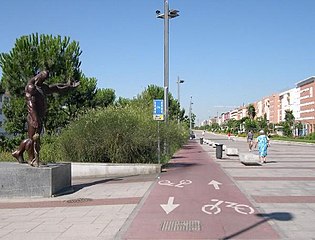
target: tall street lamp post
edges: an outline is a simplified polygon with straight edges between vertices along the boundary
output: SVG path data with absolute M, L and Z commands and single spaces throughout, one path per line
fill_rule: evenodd
M 177 96 L 179 107 L 179 111 L 180 109 L 180 84 L 185 82 L 183 81 L 185 80 L 180 79 L 178 75 L 177 82 L 177 89 L 178 87 L 177 91 L 178 90 L 177 94 L 178 92 L 178 98 Z M 180 114 L 179 112 L 177 118 L 178 116 L 178 124 L 180 122 L 180 118 L 179 114 Z
M 169 105 L 168 101 L 169 83 L 169 19 L 179 16 L 178 12 L 180 11 L 176 10 L 169 10 L 169 7 L 168 0 L 164 0 L 164 13 L 162 13 L 158 10 L 157 9 L 156 14 L 157 18 L 161 18 L 164 19 L 164 101 L 165 123 L 167 123 L 168 119 Z
M 190 98 L 189 114 L 190 129 L 190 134 L 192 134 L 192 103 L 193 105 L 192 99 L 192 95 Z

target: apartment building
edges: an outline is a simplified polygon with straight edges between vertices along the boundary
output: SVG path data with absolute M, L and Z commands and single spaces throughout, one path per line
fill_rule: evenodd
M 233 109 L 235 110 L 230 111 L 230 119 L 238 120 L 238 109 Z
M 221 116 L 223 122 L 228 121 L 230 118 L 230 112 L 224 112 L 226 113 L 222 113 Z
M 276 124 L 285 121 L 285 114 L 286 110 L 292 111 L 296 121 L 302 122 L 303 128 L 302 135 L 304 135 L 315 132 L 315 76 L 312 76 L 297 83 L 295 88 L 290 89 L 282 92 L 273 94 L 258 101 L 253 103 L 256 113 L 256 117 L 265 117 L 271 123 Z M 247 111 L 248 106 L 242 106 L 229 112 L 229 119 L 241 120 L 244 117 L 248 116 Z M 228 113 L 223 113 L 218 122 L 220 123 L 226 121 Z
M 292 112 L 294 116 L 297 121 L 300 119 L 300 99 L 299 88 L 293 88 L 286 91 L 279 93 L 279 110 L 278 121 L 276 122 L 281 122 L 285 121 L 285 112 L 288 110 L 292 111 Z
M 247 111 L 247 107 L 245 106 L 241 106 L 238 110 L 238 114 L 237 119 L 240 120 L 243 118 L 248 116 Z
M 253 104 L 255 108 L 256 114 L 256 118 L 258 117 L 262 117 L 264 116 L 263 107 L 263 100 L 260 100 L 258 101 Z
M 267 119 L 270 123 L 274 123 L 274 124 L 279 122 L 279 94 L 272 94 L 272 95 L 268 97 L 268 109 L 269 113 L 268 114 Z
M 307 134 L 315 132 L 315 89 L 315 77 L 313 76 L 308 78 L 297 83 L 296 86 L 298 90 L 299 98 L 299 116 L 296 120 L 300 121 L 303 124 L 304 134 Z
M 265 97 L 261 100 L 257 101 L 258 102 L 253 103 L 253 105 L 255 108 L 256 114 L 256 118 L 260 117 L 262 118 L 266 117 L 267 121 L 271 123 L 278 123 L 279 101 L 279 94 L 272 94 L 271 96 Z

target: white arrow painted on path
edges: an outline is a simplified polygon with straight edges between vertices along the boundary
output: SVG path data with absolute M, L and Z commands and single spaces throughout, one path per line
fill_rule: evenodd
M 169 214 L 171 212 L 181 204 L 174 204 L 174 197 L 169 197 L 168 202 L 167 204 L 160 204 L 160 205 L 166 213 L 167 214 Z
M 209 185 L 213 185 L 216 190 L 220 189 L 219 185 L 223 184 L 217 181 L 213 180 L 212 181 L 207 184 Z

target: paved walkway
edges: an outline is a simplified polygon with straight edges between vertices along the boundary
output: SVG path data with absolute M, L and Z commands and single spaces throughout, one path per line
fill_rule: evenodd
M 0 199 L 0 239 L 15 240 L 41 240 L 45 239 L 70 240 L 74 239 L 78 240 L 111 239 L 115 239 L 115 236 L 123 226 L 144 197 L 157 177 L 157 175 L 149 175 L 102 179 L 73 179 L 74 192 L 69 194 L 52 198 L 18 199 Z
M 299 239 L 297 240 L 315 239 L 315 230 L 314 226 L 315 218 L 315 144 L 288 143 L 279 141 L 271 141 L 271 146 L 268 150 L 268 154 L 267 163 L 262 166 L 244 166 L 238 162 L 238 157 L 228 156 L 224 154 L 222 160 L 216 159 L 215 161 L 220 164 L 225 173 L 230 176 L 240 189 L 246 194 L 248 198 L 261 212 L 269 215 L 271 219 L 270 222 L 280 235 L 282 239 Z M 247 145 L 244 139 L 235 138 L 229 141 L 226 136 L 208 134 L 206 137 L 224 144 L 229 147 L 233 147 L 238 148 L 240 153 L 248 153 Z M 203 145 L 205 150 L 210 148 L 209 155 L 215 160 L 215 151 L 208 146 Z M 256 150 L 253 154 L 258 154 Z
M 315 239 L 315 146 L 281 144 L 273 142 L 269 150 L 268 163 L 262 166 L 245 166 L 240 163 L 237 157 L 223 155 L 222 159 L 215 159 L 215 149 L 205 144 L 201 146 L 197 140 L 190 142 L 189 147 L 178 152 L 173 159 L 173 163 L 168 170 L 160 174 L 160 178 L 156 175 L 125 177 L 108 179 L 73 179 L 74 193 L 47 199 L 0 199 L 0 239 L 21 239 L 25 240 L 48 239 L 60 240 L 79 239 L 136 239 L 136 232 L 134 226 L 142 219 L 143 225 L 136 230 L 143 234 L 151 230 L 151 235 L 147 239 L 173 239 L 176 235 L 185 237 L 188 233 L 191 239 Z M 236 147 L 241 152 L 248 152 L 246 144 L 242 139 L 228 140 L 224 137 L 207 133 L 205 137 L 223 143 L 229 147 Z M 221 203 L 221 212 L 216 214 L 211 210 L 216 209 L 206 205 L 215 205 L 219 201 L 226 201 Z M 207 159 L 210 168 L 193 163 L 198 159 Z M 227 201 L 238 203 L 237 211 L 233 208 L 224 207 Z M 149 227 L 152 222 L 156 223 L 155 235 Z M 182 202 L 181 191 L 188 200 L 189 204 Z M 255 209 L 253 214 L 242 214 L 251 209 Z M 213 178 L 222 184 L 217 185 L 214 181 L 208 185 Z M 194 238 L 199 233 L 204 232 L 208 234 Z M 220 228 L 225 224 L 229 227 L 225 229 Z M 192 181 L 187 181 L 180 183 L 179 179 Z M 181 169 L 187 178 L 180 174 Z M 198 178 L 198 172 L 203 178 Z M 207 190 L 203 193 L 205 185 Z M 189 159 L 193 160 L 189 165 Z M 160 180 L 164 185 L 159 184 Z

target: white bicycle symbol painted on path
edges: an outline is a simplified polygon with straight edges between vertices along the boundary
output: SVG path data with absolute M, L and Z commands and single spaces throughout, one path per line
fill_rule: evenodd
M 162 180 L 158 182 L 161 185 L 172 186 L 180 188 L 184 187 L 184 185 L 187 185 L 192 183 L 192 181 L 190 180 L 182 180 L 178 183 L 177 184 L 172 182 L 168 180 Z
M 245 214 L 245 215 L 254 213 L 254 209 L 253 208 L 249 206 L 244 204 L 240 204 L 232 202 L 224 201 L 216 199 L 211 199 L 212 202 L 216 202 L 215 204 L 211 204 L 205 205 L 202 207 L 202 211 L 207 214 L 211 215 L 212 214 L 217 214 L 221 212 L 221 208 L 219 206 L 223 203 L 227 204 L 225 206 L 225 207 L 230 208 L 232 208 L 237 212 L 241 214 Z

